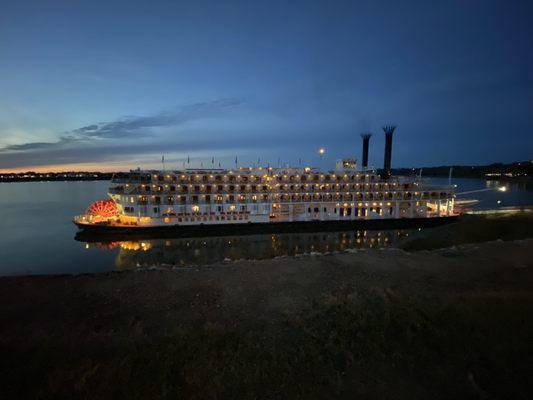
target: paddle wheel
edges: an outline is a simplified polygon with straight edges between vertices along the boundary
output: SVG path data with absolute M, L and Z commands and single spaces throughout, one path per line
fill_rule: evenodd
M 111 200 L 103 200 L 101 201 L 97 201 L 91 204 L 87 210 L 85 214 L 94 217 L 92 218 L 101 219 L 105 219 L 118 216 L 119 215 L 119 211 L 116 206 L 115 202 Z

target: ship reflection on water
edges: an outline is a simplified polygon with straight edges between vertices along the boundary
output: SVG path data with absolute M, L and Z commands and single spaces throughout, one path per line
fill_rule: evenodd
M 411 230 L 385 230 L 381 231 L 361 231 L 337 232 L 266 234 L 258 235 L 163 239 L 86 243 L 85 248 L 90 249 L 98 249 L 106 251 L 118 251 L 115 261 L 116 269 L 129 269 L 155 267 L 187 267 L 199 265 L 208 265 L 230 260 L 251 259 L 255 260 L 266 259 L 284 256 L 292 256 L 316 253 L 328 253 L 345 251 L 351 249 L 365 249 L 395 247 L 408 236 Z

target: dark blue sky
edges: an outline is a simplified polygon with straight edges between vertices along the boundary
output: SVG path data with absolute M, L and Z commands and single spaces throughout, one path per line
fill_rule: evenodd
M 394 139 L 393 166 L 410 166 L 504 162 L 533 158 L 533 2 L 477 0 L 435 1 L 190 1 L 17 1 L 3 3 L 0 19 L 0 169 L 116 169 L 157 166 L 163 153 L 169 166 L 178 167 L 190 154 L 192 167 L 202 160 L 207 166 L 213 156 L 229 167 L 237 154 L 242 163 L 266 161 L 317 164 L 317 148 L 327 147 L 326 166 L 332 166 L 335 158 L 352 155 L 361 158 L 360 132 L 372 131 L 370 164 L 382 167 L 384 139 L 380 126 L 392 123 L 399 125 Z

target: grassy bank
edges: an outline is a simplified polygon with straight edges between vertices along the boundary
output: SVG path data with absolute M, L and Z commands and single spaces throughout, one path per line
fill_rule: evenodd
M 523 212 L 521 213 L 475 215 L 465 215 L 461 217 L 459 221 L 452 224 L 440 226 L 435 228 L 424 230 L 412 236 L 400 246 L 405 250 L 413 251 L 443 248 L 470 243 L 478 243 L 499 240 L 509 241 L 533 237 L 533 212 Z
M 399 250 L 365 251 L 349 254 L 242 262 L 205 268 L 168 271 L 143 271 L 79 276 L 0 278 L 0 396 L 6 398 L 74 399 L 79 398 L 200 399 L 223 398 L 388 398 L 393 399 L 529 398 L 532 391 L 530 366 L 533 360 L 533 290 L 533 264 L 529 255 L 533 240 L 514 242 L 495 242 L 453 249 L 407 253 Z
M 497 298 L 464 298 L 445 304 L 428 306 L 408 299 L 388 299 L 370 294 L 354 296 L 349 293 L 314 306 L 297 316 L 270 324 L 228 327 L 214 325 L 183 329 L 162 338 L 144 338 L 133 342 L 101 343 L 64 353 L 65 344 L 50 338 L 41 346 L 23 355 L 4 349 L 4 389 L 8 388 L 7 398 L 120 398 L 139 399 L 194 398 L 352 398 L 357 395 L 367 398 L 487 398 L 489 393 L 496 398 L 528 398 L 531 389 L 529 379 L 533 347 L 531 343 L 533 302 L 520 296 Z

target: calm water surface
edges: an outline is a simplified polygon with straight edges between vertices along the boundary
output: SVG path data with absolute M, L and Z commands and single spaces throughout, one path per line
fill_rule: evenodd
M 238 236 L 206 238 L 134 241 L 88 244 L 73 240 L 77 229 L 71 222 L 72 216 L 82 213 L 91 202 L 106 198 L 108 182 L 52 182 L 0 183 L 0 275 L 48 274 L 96 272 L 154 266 L 187 266 L 213 263 L 228 259 L 259 259 L 279 256 L 360 248 L 383 247 L 395 246 L 410 231 L 368 231 Z M 473 193 L 463 197 L 481 199 L 477 207 L 488 208 L 504 206 L 533 204 L 533 189 L 524 185 L 508 185 L 508 192 L 489 191 Z M 458 192 L 479 190 L 498 184 L 472 179 L 454 179 Z M 438 184 L 447 183 L 447 179 L 432 179 Z

